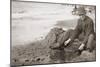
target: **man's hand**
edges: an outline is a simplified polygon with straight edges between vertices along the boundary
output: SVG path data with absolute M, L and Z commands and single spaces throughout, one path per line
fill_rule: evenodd
M 71 40 L 70 37 L 68 40 L 64 42 L 64 45 L 67 46 Z
M 85 46 L 86 45 L 82 43 L 78 49 L 81 50 L 83 50 Z

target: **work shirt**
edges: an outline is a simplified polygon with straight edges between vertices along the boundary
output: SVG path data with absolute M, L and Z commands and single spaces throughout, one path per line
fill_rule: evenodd
M 86 16 L 84 20 L 79 19 L 78 22 L 77 26 L 76 27 L 72 36 L 71 37 L 72 42 L 75 38 L 79 38 L 80 41 L 81 39 L 82 43 L 86 44 L 87 41 L 90 34 L 94 34 L 94 25 L 93 21 L 90 17 Z

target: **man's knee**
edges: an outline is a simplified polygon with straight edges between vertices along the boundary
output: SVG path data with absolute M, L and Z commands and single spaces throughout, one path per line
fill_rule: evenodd
M 94 39 L 94 35 L 92 34 L 90 34 L 88 39 L 88 43 L 91 44 L 92 44 L 91 41 L 92 43 Z
M 89 35 L 89 40 L 93 40 L 94 39 L 94 35 L 92 34 Z
M 91 49 L 92 50 L 93 49 L 95 44 L 94 43 L 94 35 L 92 34 L 90 34 L 88 40 L 87 44 L 87 48 Z

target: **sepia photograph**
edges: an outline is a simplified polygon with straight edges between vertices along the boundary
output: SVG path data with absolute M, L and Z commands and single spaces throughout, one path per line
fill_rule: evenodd
M 31 1 L 15 0 L 11 0 L 11 12 L 10 10 L 11 18 L 10 26 L 11 28 L 11 51 L 10 49 L 11 55 L 10 59 L 11 65 L 12 66 L 27 66 L 40 65 L 55 64 L 70 63 L 89 62 L 95 62 L 96 60 L 96 5 L 91 5 L 77 4 L 61 3 L 45 2 Z

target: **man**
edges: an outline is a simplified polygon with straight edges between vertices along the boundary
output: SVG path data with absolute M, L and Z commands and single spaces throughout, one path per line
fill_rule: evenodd
M 81 42 L 81 44 L 79 48 L 78 47 L 78 51 L 81 52 L 83 49 L 84 51 L 84 48 L 88 50 L 89 50 L 90 53 L 93 49 L 93 45 L 94 47 L 93 42 L 95 38 L 94 34 L 95 36 L 94 31 L 94 27 L 93 20 L 89 17 L 86 15 L 86 9 L 85 11 L 84 7 L 81 7 L 77 8 L 78 15 L 77 13 L 77 15 L 81 18 L 79 18 L 76 28 L 72 31 L 71 29 L 72 32 L 69 31 L 71 30 L 67 31 L 67 33 L 70 32 L 71 36 L 70 34 L 68 39 L 67 37 L 67 39 L 64 43 L 65 47 L 66 46 L 74 41 L 76 38 L 80 40 Z

